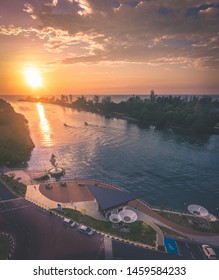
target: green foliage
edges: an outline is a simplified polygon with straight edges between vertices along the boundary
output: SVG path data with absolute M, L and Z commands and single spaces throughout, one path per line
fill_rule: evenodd
M 5 182 L 10 189 L 19 196 L 23 197 L 25 196 L 27 187 L 17 179 L 15 179 L 15 176 L 13 174 L 9 176 L 4 174 L 0 176 L 0 179 Z
M 195 230 L 206 232 L 217 233 L 219 233 L 219 221 L 212 222 L 208 222 L 208 221 L 200 217 L 191 216 L 183 215 L 161 211 L 159 211 L 159 215 L 177 224 L 194 229 Z
M 170 229 L 163 226 L 160 226 L 159 224 L 159 226 L 162 231 L 164 235 L 167 235 L 181 238 L 186 239 L 186 237 L 178 233 L 173 230 Z
M 158 128 L 167 128 L 165 127 L 181 130 L 191 131 L 199 133 L 214 133 L 215 131 L 214 127 L 219 123 L 219 102 L 212 100 L 212 98 L 208 96 L 188 96 L 184 97 L 180 96 L 159 96 L 152 90 L 148 98 L 142 99 L 138 96 L 133 95 L 126 101 L 122 101 L 119 103 L 112 102 L 110 96 L 105 96 L 100 101 L 100 97 L 96 95 L 93 99 L 88 99 L 82 95 L 73 102 L 71 103 L 67 103 L 68 97 L 63 95 L 57 100 L 46 98 L 45 97 L 40 99 L 29 98 L 25 101 L 39 101 L 52 103 L 87 111 L 94 112 L 104 115 L 107 117 L 117 117 L 135 121 L 139 123 L 139 125 L 144 126 L 154 125 Z
M 216 125 L 219 121 L 219 103 L 216 101 L 212 101 L 211 97 L 206 96 L 200 97 L 195 96 L 191 97 L 171 96 L 156 96 L 153 90 L 152 90 L 149 98 L 143 100 L 139 97 L 134 95 L 125 102 L 123 101 L 117 104 L 111 101 L 110 97 L 105 97 L 100 101 L 97 95 L 93 100 L 87 100 L 83 97 L 79 97 L 76 101 L 72 103 L 73 107 L 105 114 L 111 113 L 113 117 L 120 114 L 122 118 L 129 117 L 136 119 L 142 126 L 154 125 L 158 128 L 163 128 L 167 127 L 178 128 L 203 133 L 211 133 Z
M 31 151 L 34 145 L 29 135 L 29 130 L 27 125 L 27 121 L 23 115 L 16 113 L 10 104 L 1 99 L 0 100 L 0 165 L 5 165 L 12 166 L 16 164 L 19 164 L 28 160 Z
M 63 215 L 74 220 L 75 221 L 79 223 L 84 224 L 102 232 L 108 233 L 114 236 L 116 236 L 126 240 L 128 240 L 141 243 L 146 244 L 153 246 L 155 246 L 156 237 L 156 233 L 150 226 L 145 223 L 141 221 L 137 221 L 131 224 L 130 227 L 130 231 L 129 233 L 125 233 L 118 230 L 112 228 L 112 223 L 108 221 L 103 221 L 97 220 L 83 213 L 76 210 L 65 208 L 63 211 Z

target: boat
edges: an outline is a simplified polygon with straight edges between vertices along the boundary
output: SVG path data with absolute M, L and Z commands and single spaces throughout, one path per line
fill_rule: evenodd
M 69 127 L 68 126 L 65 122 L 64 125 L 65 127 Z
M 84 122 L 84 125 L 87 126 L 89 124 L 86 122 Z

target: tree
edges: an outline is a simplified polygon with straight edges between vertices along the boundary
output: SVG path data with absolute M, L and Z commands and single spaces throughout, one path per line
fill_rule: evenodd
M 69 102 L 72 103 L 73 99 L 73 97 L 71 93 L 69 96 Z
M 65 97 L 62 93 L 61 97 L 61 101 L 64 102 L 65 102 Z
M 102 98 L 102 104 L 110 104 L 111 102 L 111 97 L 110 96 L 106 96 Z
M 111 97 L 110 96 L 106 96 L 102 98 L 102 106 L 104 111 L 110 111 L 111 99 Z
M 85 98 L 82 94 L 82 96 L 78 97 L 76 101 L 75 102 L 76 105 L 80 107 L 85 107 L 87 104 L 86 96 Z
M 100 97 L 96 95 L 93 97 L 93 101 L 95 105 L 99 104 L 100 102 Z
M 154 90 L 151 90 L 150 95 L 150 99 L 151 103 L 155 103 L 156 99 L 156 96 Z

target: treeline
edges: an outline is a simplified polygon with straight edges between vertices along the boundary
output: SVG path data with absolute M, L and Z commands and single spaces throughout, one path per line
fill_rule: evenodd
M 154 125 L 158 128 L 170 127 L 196 131 L 199 132 L 211 133 L 214 131 L 214 127 L 219 123 L 219 102 L 216 100 L 212 100 L 211 96 L 204 96 L 200 97 L 194 96 L 190 97 L 174 96 L 161 96 L 155 95 L 154 91 L 151 91 L 149 98 L 142 99 L 138 96 L 132 96 L 126 101 L 122 101 L 119 103 L 112 102 L 110 97 L 106 96 L 100 100 L 100 96 L 94 96 L 93 100 L 87 99 L 83 96 L 77 98 L 72 104 L 73 107 L 85 110 L 102 113 L 108 116 L 119 116 L 123 118 L 128 118 L 137 120 L 141 126 L 145 126 Z
M 219 129 L 214 127 L 219 127 L 219 103 L 217 100 L 213 100 L 211 96 L 171 96 L 173 95 L 165 96 L 159 96 L 155 94 L 153 89 L 148 97 L 143 99 L 134 95 L 126 101 L 122 101 L 119 103 L 112 102 L 111 97 L 107 96 L 101 98 L 97 95 L 90 99 L 80 95 L 74 102 L 72 95 L 62 95 L 60 99 L 53 98 L 43 98 L 39 101 L 58 104 L 60 105 L 87 111 L 94 112 L 105 115 L 107 117 L 118 117 L 130 120 L 134 120 L 140 124 L 138 125 L 145 126 L 154 125 L 158 128 L 162 128 L 169 127 L 190 130 L 205 133 L 219 132 Z M 26 101 L 37 101 L 36 99 L 30 98 Z
M 0 165 L 12 166 L 17 165 L 24 162 L 25 163 L 29 159 L 32 148 L 33 149 L 34 145 L 29 135 L 29 131 L 28 127 L 27 122 L 23 115 L 16 113 L 11 105 L 2 99 L 0 99 Z

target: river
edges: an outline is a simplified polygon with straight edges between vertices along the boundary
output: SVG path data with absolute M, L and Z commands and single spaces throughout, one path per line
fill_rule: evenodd
M 147 203 L 154 206 L 185 211 L 189 204 L 199 204 L 205 207 L 214 215 L 219 216 L 219 135 L 205 136 L 186 134 L 180 134 L 170 130 L 159 131 L 152 127 L 145 129 L 140 128 L 136 125 L 120 119 L 109 119 L 93 113 L 84 112 L 49 104 L 18 102 L 11 98 L 10 102 L 17 112 L 23 113 L 29 122 L 31 137 L 36 146 L 33 151 L 29 163 L 29 169 L 39 169 L 50 168 L 49 160 L 52 153 L 56 155 L 60 166 L 65 168 L 67 178 L 103 180 L 120 186 L 126 189 L 140 192 Z M 69 127 L 64 126 L 65 122 Z M 85 121 L 89 125 L 84 125 Z

